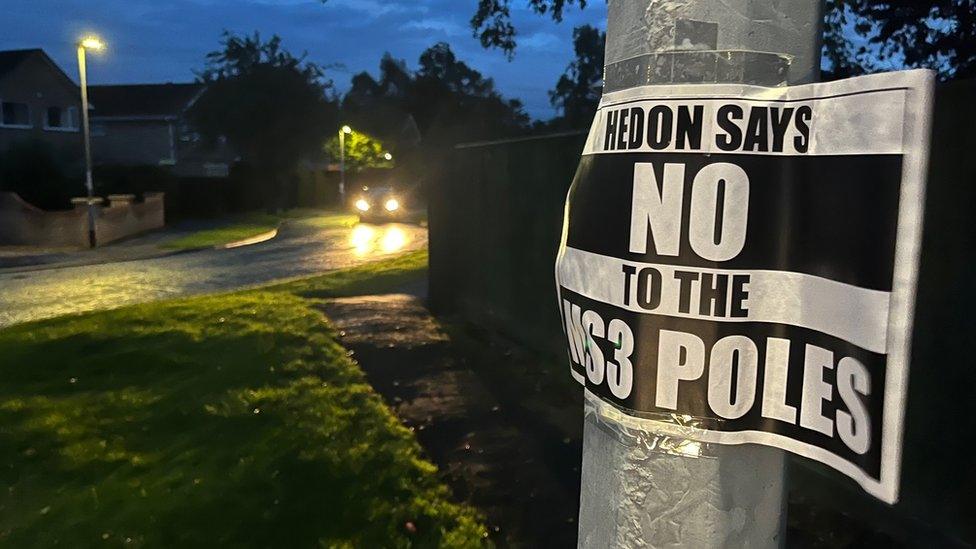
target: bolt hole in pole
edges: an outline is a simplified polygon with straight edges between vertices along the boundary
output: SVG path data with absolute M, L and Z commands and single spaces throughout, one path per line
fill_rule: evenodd
M 778 547 L 784 544 L 787 464 L 783 450 L 748 444 L 727 446 L 665 441 L 663 436 L 640 430 L 610 405 L 588 395 L 585 404 L 579 546 L 590 548 L 623 547 Z M 819 78 L 822 1 L 804 0 L 609 0 L 604 87 L 605 93 L 644 85 L 673 84 L 737 83 L 767 86 L 809 83 Z M 716 245 L 725 211 L 716 211 Z M 662 445 L 683 451 L 661 452 Z

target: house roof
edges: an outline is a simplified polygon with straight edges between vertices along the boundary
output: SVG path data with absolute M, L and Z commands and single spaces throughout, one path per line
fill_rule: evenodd
M 16 69 L 22 63 L 33 56 L 37 56 L 51 68 L 65 84 L 73 88 L 77 89 L 77 85 L 41 48 L 34 48 L 30 49 L 10 50 L 0 51 L 0 78 Z
M 89 86 L 89 96 L 94 107 L 93 117 L 98 118 L 112 117 L 119 118 L 162 118 L 177 117 L 191 105 L 205 88 L 203 83 L 167 83 L 162 84 L 108 85 Z
M 43 53 L 43 51 L 39 49 L 24 49 L 20 50 L 12 50 L 0 51 L 0 77 L 16 68 L 19 64 L 33 54 L 39 53 Z

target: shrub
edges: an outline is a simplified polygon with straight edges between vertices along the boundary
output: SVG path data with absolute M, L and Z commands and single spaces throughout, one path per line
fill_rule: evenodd
M 38 140 L 26 140 L 13 143 L 7 150 L 0 153 L 0 190 L 18 193 L 27 202 L 44 209 L 63 209 L 70 206 L 70 198 L 81 194 L 83 190 L 76 178 L 69 177 L 67 168 L 68 164 L 67 159 L 48 143 Z

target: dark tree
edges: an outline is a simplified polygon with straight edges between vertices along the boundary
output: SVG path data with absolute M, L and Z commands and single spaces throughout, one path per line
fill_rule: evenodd
M 420 67 L 416 74 L 413 108 L 422 114 L 420 121 L 431 136 L 443 142 L 471 140 L 510 136 L 522 132 L 529 121 L 519 100 L 507 100 L 496 90 L 493 79 L 486 78 L 463 62 L 459 61 L 446 43 L 438 43 L 427 50 L 420 56 Z
M 337 102 L 329 96 L 332 84 L 326 80 L 321 67 L 283 49 L 278 35 L 265 42 L 256 34 L 243 37 L 225 33 L 221 42 L 222 49 L 208 54 L 206 68 L 197 76 L 209 86 L 189 112 L 192 125 L 208 139 L 225 138 L 262 179 L 267 180 L 265 202 L 268 208 L 281 208 L 284 203 L 284 184 L 302 158 L 319 153 L 328 138 L 333 135 L 337 126 Z
M 329 139 L 325 146 L 325 150 L 333 160 L 340 158 L 340 147 L 344 147 L 345 163 L 346 169 L 350 171 L 359 171 L 370 168 L 391 168 L 395 165 L 392 160 L 388 160 L 386 156 L 390 151 L 386 148 L 385 144 L 372 136 L 360 131 L 354 130 L 345 136 L 342 143 L 337 135 Z
M 404 61 L 395 59 L 388 52 L 381 60 L 378 80 L 365 71 L 352 76 L 350 89 L 345 95 L 342 102 L 342 110 L 343 122 L 351 124 L 357 129 L 386 141 L 395 141 L 400 130 L 399 123 L 411 114 L 408 107 L 410 93 L 413 88 L 413 75 L 407 68 Z
M 972 77 L 976 72 L 976 0 L 827 0 L 824 37 L 825 57 L 832 76 L 839 77 L 874 72 L 892 67 L 926 67 L 938 70 L 943 79 Z M 514 53 L 516 30 L 511 22 L 509 6 L 511 0 L 478 0 L 475 14 L 471 21 L 472 30 L 484 46 L 501 48 L 509 57 Z M 564 8 L 575 3 L 585 7 L 584 0 L 524 0 L 535 11 L 542 14 L 548 13 L 557 21 L 561 20 Z
M 828 0 L 824 40 L 826 56 L 832 76 L 840 77 L 880 71 L 890 66 L 913 68 L 923 67 L 938 70 L 942 79 L 965 78 L 976 76 L 976 0 Z M 852 33 L 858 37 L 857 44 L 851 38 Z
M 354 75 L 351 88 L 343 100 L 343 116 L 386 142 L 392 125 L 407 116 L 411 117 L 425 141 L 447 143 L 453 140 L 470 140 L 512 135 L 524 131 L 528 124 L 528 119 L 520 102 L 503 98 L 495 88 L 494 82 L 458 59 L 446 43 L 438 43 L 424 51 L 420 57 L 418 70 L 411 72 L 403 61 L 394 59 L 388 54 L 381 60 L 379 79 L 365 73 Z
M 45 141 L 31 139 L 13 142 L 6 150 L 0 151 L 0 191 L 15 192 L 26 201 L 38 207 L 46 209 L 62 209 L 69 205 L 68 199 L 74 196 L 82 196 L 85 188 L 80 181 L 71 181 L 67 174 L 70 159 Z
M 516 31 L 510 20 L 510 12 L 509 7 L 511 0 L 478 0 L 477 10 L 470 22 L 475 35 L 485 48 L 501 48 L 509 57 L 513 55 L 517 44 L 515 39 Z M 584 9 L 587 0 L 525 0 L 533 11 L 543 15 L 547 14 L 556 22 L 562 21 L 563 13 L 566 6 L 577 4 Z
M 408 70 L 405 61 L 393 59 L 388 53 L 381 61 L 378 78 L 364 72 L 353 77 L 351 89 L 343 99 L 342 117 L 345 123 L 376 136 L 391 150 L 402 179 L 414 183 L 424 182 L 441 163 L 439 159 L 456 143 L 513 136 L 526 133 L 529 128 L 529 119 L 519 101 L 506 99 L 496 90 L 493 81 L 457 58 L 447 44 L 439 43 L 422 52 L 417 71 Z
M 605 33 L 589 25 L 574 28 L 573 41 L 576 58 L 569 65 L 556 84 L 555 89 L 549 92 L 551 104 L 560 111 L 563 125 L 574 128 L 587 126 L 591 121 L 601 96 L 605 43 Z

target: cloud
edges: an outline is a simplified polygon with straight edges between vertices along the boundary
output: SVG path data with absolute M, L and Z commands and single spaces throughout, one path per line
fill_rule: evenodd
M 563 44 L 560 37 L 553 33 L 549 32 L 538 32 L 518 41 L 518 46 L 522 49 L 541 49 L 547 51 L 560 50 Z
M 369 0 L 326 0 L 326 3 L 331 3 L 333 6 L 358 12 L 367 17 L 378 17 L 389 14 L 425 14 L 428 10 L 427 6 L 420 2 L 404 2 Z
M 585 9 L 567 8 L 562 25 L 531 12 L 518 0 L 513 3 L 513 18 L 519 32 L 519 49 L 510 63 L 500 51 L 483 49 L 468 27 L 476 0 L 289 0 L 22 0 L 4 4 L 4 31 L 0 37 L 0 49 L 42 46 L 69 75 L 75 75 L 73 43 L 82 32 L 97 31 L 110 44 L 105 56 L 89 61 L 92 83 L 189 81 L 204 64 L 206 53 L 217 48 L 221 32 L 280 34 L 285 47 L 296 53 L 307 51 L 310 59 L 325 65 L 341 64 L 347 68 L 329 72 L 340 91 L 348 88 L 350 75 L 366 70 L 375 74 L 382 56 L 386 51 L 415 67 L 421 51 L 439 41 L 448 41 L 460 59 L 495 80 L 499 89 L 508 96 L 523 100 L 532 116 L 547 118 L 553 115 L 546 95 L 572 58 L 572 27 L 585 23 L 604 25 L 606 7 L 603 2 L 593 2 Z
M 459 24 L 456 20 L 441 17 L 439 18 L 429 18 L 407 21 L 401 26 L 401 30 L 435 31 L 444 35 L 455 37 L 468 36 L 470 31 L 468 26 Z

